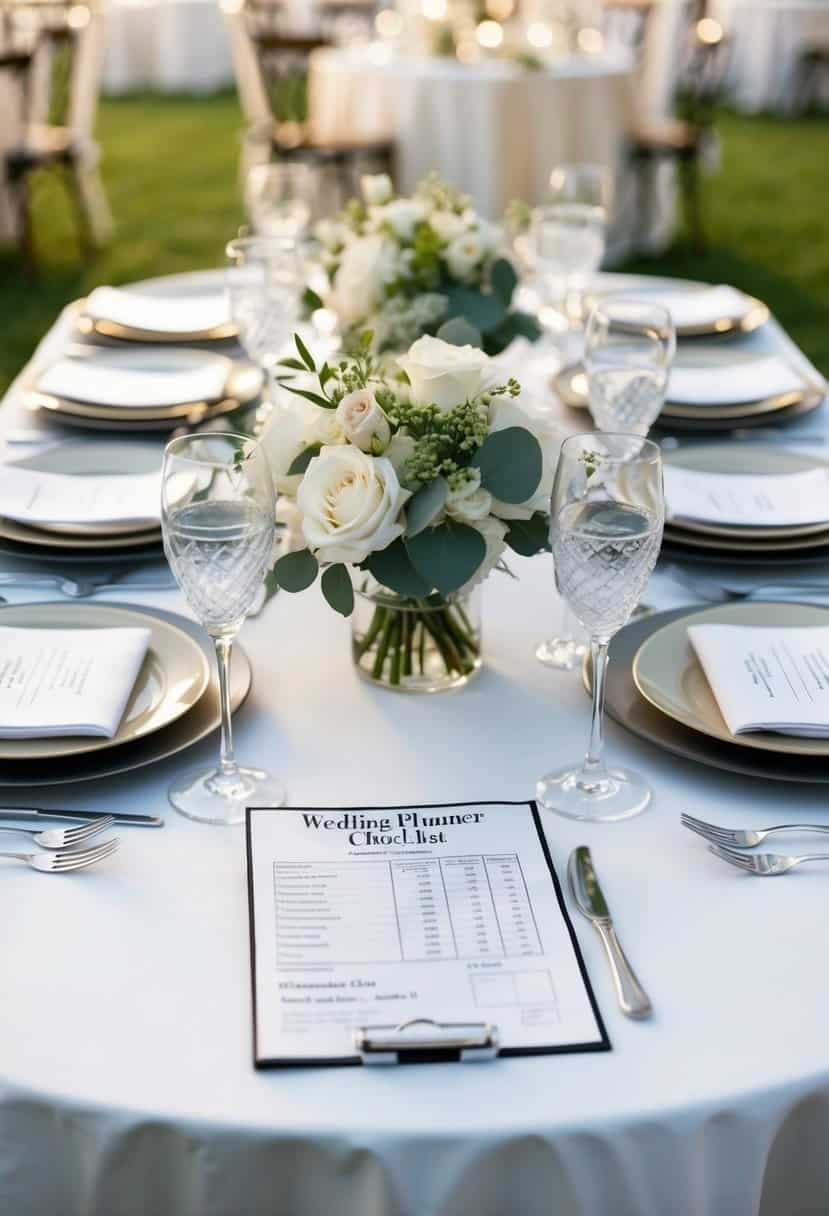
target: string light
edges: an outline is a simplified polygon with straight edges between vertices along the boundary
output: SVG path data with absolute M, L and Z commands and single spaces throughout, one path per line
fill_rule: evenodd
M 446 16 L 447 12 L 447 0 L 421 0 L 421 6 L 424 17 L 430 20 L 437 21 L 443 20 Z
M 585 27 L 578 31 L 577 42 L 580 50 L 587 54 L 600 54 L 604 49 L 604 39 L 603 34 L 599 30 L 589 27 Z
M 542 49 L 550 47 L 553 41 L 553 32 L 550 26 L 542 22 L 534 22 L 528 26 L 526 36 L 529 43 L 535 48 Z
M 490 49 L 494 49 L 500 46 L 503 40 L 503 30 L 501 26 L 498 22 L 491 20 L 484 20 L 478 24 L 476 31 L 477 40 L 481 46 Z
M 709 17 L 704 17 L 698 22 L 696 28 L 697 37 L 703 43 L 709 45 L 715 45 L 722 40 L 724 31 L 720 23 L 714 19 Z
M 375 27 L 379 36 L 385 38 L 394 38 L 402 32 L 403 24 L 403 20 L 400 14 L 396 11 L 392 9 L 385 9 L 377 13 L 375 20 Z

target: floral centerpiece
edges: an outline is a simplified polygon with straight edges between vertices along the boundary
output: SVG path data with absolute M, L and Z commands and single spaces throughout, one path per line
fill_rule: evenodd
M 298 358 L 286 361 L 294 378 L 284 385 L 292 395 L 277 402 L 263 438 L 280 496 L 279 514 L 286 527 L 288 552 L 277 561 L 272 578 L 286 592 L 301 592 L 320 578 L 321 593 L 337 612 L 352 617 L 354 657 L 362 674 L 390 686 L 429 691 L 462 683 L 480 666 L 480 629 L 473 595 L 492 569 L 503 565 L 507 549 L 528 556 L 548 548 L 548 506 L 560 437 L 545 415 L 534 410 L 513 378 L 499 384 L 486 353 L 470 345 L 456 346 L 429 335 L 418 338 L 392 371 L 372 353 L 371 334 L 364 334 L 358 354 L 319 368 L 301 338 L 296 338 Z
M 338 317 L 345 350 L 356 351 L 362 332 L 372 331 L 374 351 L 404 350 L 421 335 L 430 334 L 483 347 L 489 354 L 497 354 L 519 335 L 535 340 L 541 332 L 534 318 L 511 307 L 518 276 L 510 260 L 499 253 L 503 242 L 501 229 L 481 218 L 472 207 L 470 198 L 455 191 L 434 173 L 422 182 L 412 197 L 397 197 L 387 174 L 362 178 L 363 199 L 353 199 L 335 219 L 322 221 L 316 229 L 329 286 L 322 296 L 308 292 L 309 303 L 315 307 L 323 304 Z

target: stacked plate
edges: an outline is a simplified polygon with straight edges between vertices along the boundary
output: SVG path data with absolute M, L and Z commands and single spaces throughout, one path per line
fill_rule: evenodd
M 14 556 L 61 564 L 68 561 L 95 562 L 148 561 L 161 555 L 162 549 L 160 524 L 158 520 L 144 522 L 139 525 L 108 520 L 95 523 L 68 523 L 64 511 L 51 520 L 42 520 L 36 525 L 0 516 L 0 545 L 3 551 Z M 157 445 L 141 441 L 96 439 L 63 442 L 14 463 L 11 467 L 66 476 L 66 495 L 71 498 L 73 478 L 85 479 L 102 476 L 140 477 L 160 473 L 162 453 Z
M 75 303 L 77 327 L 80 333 L 130 342 L 183 344 L 223 342 L 237 338 L 237 328 L 231 318 L 223 286 L 223 276 L 208 272 L 201 276 L 188 276 L 188 281 L 196 280 L 189 290 L 170 292 L 169 287 L 161 291 L 153 291 L 153 281 L 143 284 L 141 288 L 115 288 L 106 286 L 97 288 L 86 298 Z
M 633 733 L 674 754 L 718 768 L 768 779 L 829 783 L 829 739 L 760 732 L 731 735 L 687 635 L 688 624 L 710 623 L 745 626 L 829 626 L 829 608 L 791 603 L 727 603 L 690 612 L 686 609 L 655 614 L 625 626 L 611 642 L 606 694 L 606 710 L 611 717 Z M 585 668 L 585 684 L 589 689 L 591 677 L 589 662 Z
M 671 479 L 666 471 L 666 491 L 668 514 L 664 530 L 663 555 L 674 559 L 756 566 L 765 563 L 790 566 L 824 561 L 829 555 L 829 465 L 813 457 L 768 444 L 754 444 L 744 441 L 683 447 L 663 457 L 667 468 L 691 470 L 698 473 L 733 477 L 736 491 L 741 476 L 793 475 L 815 473 L 826 477 L 827 518 L 787 524 L 779 524 L 772 518 L 759 523 L 732 522 L 727 515 L 727 501 L 718 522 L 678 515 L 672 507 L 670 491 Z M 723 482 L 716 489 L 722 495 Z
M 0 786 L 30 786 L 63 783 L 114 775 L 169 757 L 205 737 L 221 723 L 218 681 L 211 665 L 212 646 L 203 630 L 194 623 L 168 612 L 121 605 L 41 603 L 0 607 L 0 625 L 52 629 L 142 627 L 151 629 L 150 645 L 116 735 L 111 739 L 90 736 L 0 739 Z M 236 645 L 231 677 L 231 704 L 234 710 L 244 702 L 251 685 L 251 669 L 243 650 Z
M 262 371 L 248 363 L 236 361 L 215 352 L 173 347 L 110 348 L 77 346 L 35 374 L 24 390 L 24 403 L 31 411 L 45 411 L 62 424 L 100 430 L 132 432 L 170 430 L 183 425 L 192 426 L 252 403 L 262 389 Z

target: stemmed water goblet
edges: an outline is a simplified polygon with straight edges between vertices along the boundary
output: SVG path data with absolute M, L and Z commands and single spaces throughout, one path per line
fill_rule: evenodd
M 589 632 L 592 663 L 592 718 L 589 747 L 581 766 L 548 772 L 537 784 L 537 797 L 542 806 L 570 818 L 602 822 L 628 818 L 646 809 L 652 793 L 644 779 L 632 771 L 607 767 L 603 757 L 603 712 L 609 640 L 627 622 L 647 583 L 658 556 L 664 521 L 661 451 L 654 443 L 637 435 L 596 433 L 571 436 L 562 446 L 551 499 L 550 530 L 557 589 Z
M 676 347 L 675 329 L 669 312 L 661 306 L 622 295 L 604 297 L 593 308 L 586 327 L 584 361 L 589 389 L 590 410 L 598 430 L 614 432 L 625 431 L 645 436 L 662 409 L 670 370 Z
M 318 176 L 313 167 L 304 162 L 288 162 L 256 164 L 249 170 L 245 185 L 245 199 L 248 215 L 256 233 L 268 237 L 281 237 L 299 241 L 305 234 L 316 207 Z
M 243 820 L 246 805 L 280 805 L 285 799 L 285 789 L 264 770 L 240 767 L 235 761 L 232 741 L 230 675 L 232 642 L 257 598 L 273 556 L 275 529 L 275 506 L 273 478 L 263 449 L 254 440 L 230 433 L 208 432 L 172 439 L 165 451 L 162 478 L 162 526 L 165 552 L 175 578 L 191 610 L 213 640 L 217 659 L 221 705 L 221 748 L 218 766 L 184 772 L 173 782 L 168 794 L 173 807 L 192 819 L 215 824 L 232 824 Z

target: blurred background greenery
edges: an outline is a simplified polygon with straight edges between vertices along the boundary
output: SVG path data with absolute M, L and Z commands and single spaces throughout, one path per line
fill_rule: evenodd
M 239 144 L 243 121 L 234 92 L 205 99 L 153 95 L 101 100 L 98 127 L 103 153 L 103 173 L 117 224 L 116 239 L 87 263 L 82 263 L 69 216 L 54 182 L 46 178 L 35 187 L 35 222 L 39 267 L 37 277 L 28 278 L 14 249 L 0 251 L 0 295 L 4 333 L 0 348 L 0 392 L 20 369 L 63 305 L 101 283 L 120 283 L 154 275 L 221 265 L 225 241 L 243 220 L 238 178 Z M 827 239 L 826 173 L 829 125 L 820 117 L 790 119 L 720 113 L 717 124 L 724 148 L 721 170 L 705 182 L 709 248 L 700 253 L 681 234 L 671 250 L 660 257 L 634 259 L 621 268 L 733 284 L 766 301 L 780 322 L 824 374 L 829 374 L 829 243 Z

